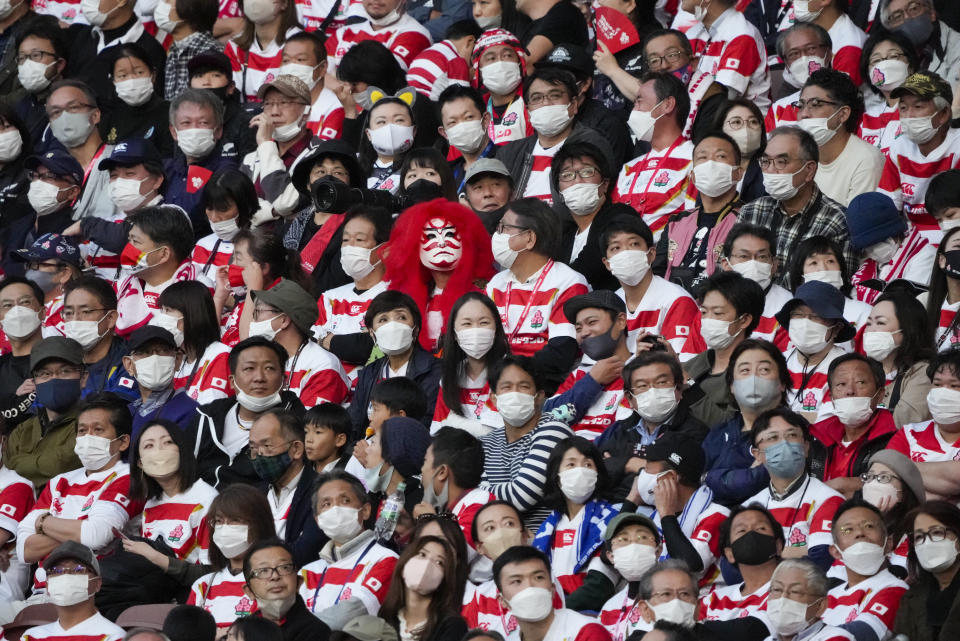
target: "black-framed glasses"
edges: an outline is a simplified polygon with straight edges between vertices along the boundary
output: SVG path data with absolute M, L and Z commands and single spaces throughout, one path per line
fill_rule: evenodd
M 666 63 L 672 65 L 683 56 L 688 56 L 689 54 L 682 50 L 675 50 L 664 53 L 662 56 L 653 55 L 646 58 L 647 65 L 652 69 Z
M 504 233 L 507 228 L 514 229 L 518 230 L 518 232 L 529 231 L 528 227 L 521 226 L 508 224 L 500 222 L 495 229 L 496 233 Z
M 296 571 L 296 565 L 292 563 L 286 563 L 275 567 L 266 567 L 254 569 L 250 573 L 251 578 L 266 580 L 272 578 L 275 574 L 280 577 L 289 576 Z
M 55 53 L 39 50 L 34 50 L 27 54 L 17 54 L 16 59 L 18 66 L 23 64 L 28 59 L 32 61 L 42 63 L 44 60 L 44 56 L 48 56 L 54 59 L 58 58 Z
M 836 106 L 842 106 L 840 102 L 824 100 L 819 98 L 812 98 L 807 100 L 799 99 L 791 103 L 792 106 L 799 111 L 804 109 L 807 105 L 811 108 L 815 109 L 825 105 Z
M 600 171 L 597 167 L 589 166 L 584 166 L 577 170 L 565 170 L 558 173 L 558 180 L 564 182 L 571 182 L 577 178 L 577 176 L 583 179 L 590 179 Z
M 914 546 L 921 544 L 928 539 L 932 542 L 937 542 L 945 540 L 950 532 L 956 534 L 952 529 L 941 526 L 933 526 L 926 531 L 927 532 L 916 530 L 910 535 Z

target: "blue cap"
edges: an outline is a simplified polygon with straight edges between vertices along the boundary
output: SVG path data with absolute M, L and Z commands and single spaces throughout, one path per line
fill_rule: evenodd
M 113 148 L 109 157 L 102 159 L 98 166 L 100 170 L 108 171 L 116 167 L 129 167 L 151 161 L 161 163 L 160 154 L 154 145 L 148 140 L 132 138 L 117 143 Z
M 801 305 L 807 305 L 817 316 L 829 321 L 841 322 L 843 326 L 834 341 L 840 343 L 853 339 L 856 333 L 855 328 L 845 318 L 843 314 L 845 299 L 839 289 L 821 281 L 810 281 L 802 284 L 797 288 L 793 299 L 787 302 L 775 317 L 783 328 L 789 328 L 790 315 L 794 309 Z
M 46 260 L 55 259 L 82 269 L 83 263 L 78 246 L 73 239 L 54 233 L 47 233 L 38 238 L 30 247 L 16 250 L 12 256 L 26 262 L 41 262 Z
M 851 245 L 859 251 L 898 235 L 903 234 L 907 231 L 907 221 L 889 196 L 875 192 L 867 192 L 854 197 L 850 202 L 846 211 L 846 218 L 850 236 Z
M 60 148 L 54 148 L 46 152 L 28 157 L 25 162 L 25 167 L 29 170 L 36 170 L 41 165 L 57 176 L 70 178 L 78 185 L 82 184 L 84 172 L 78 161 L 65 150 Z

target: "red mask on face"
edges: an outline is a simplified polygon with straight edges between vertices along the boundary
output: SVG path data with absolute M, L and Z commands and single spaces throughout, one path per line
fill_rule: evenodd
M 436 271 L 450 271 L 454 269 L 461 259 L 463 250 L 461 237 L 457 228 L 444 218 L 431 218 L 425 225 L 421 235 L 419 255 L 421 263 L 429 269 Z

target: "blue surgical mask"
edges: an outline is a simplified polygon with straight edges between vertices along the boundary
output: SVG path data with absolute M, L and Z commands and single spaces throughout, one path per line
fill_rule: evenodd
M 54 378 L 47 382 L 36 384 L 36 401 L 41 407 L 49 409 L 55 412 L 62 412 L 70 408 L 79 400 L 81 392 L 80 379 L 64 379 Z
M 767 447 L 764 451 L 766 459 L 765 466 L 771 476 L 786 479 L 794 479 L 800 476 L 804 469 L 806 460 L 803 444 L 782 440 L 771 446 Z

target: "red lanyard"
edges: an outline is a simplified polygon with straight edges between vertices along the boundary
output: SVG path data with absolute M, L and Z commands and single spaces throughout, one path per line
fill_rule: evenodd
M 648 158 L 643 164 L 642 168 L 637 170 L 628 192 L 630 198 L 631 206 L 633 206 L 633 200 L 634 188 L 639 177 L 642 172 L 647 170 L 649 164 L 654 158 Z M 679 136 L 670 146 L 662 157 L 658 158 L 658 168 L 661 163 L 670 158 L 672 151 L 684 141 L 683 136 Z M 641 208 L 644 204 L 646 199 L 646 195 L 657 172 L 654 170 L 648 180 L 645 188 L 643 192 L 643 196 L 640 200 Z M 643 214 L 647 212 L 642 210 L 639 213 Z
M 517 324 L 511 332 L 509 339 L 512 344 L 524 322 L 529 312 L 535 298 L 547 274 L 554 264 L 553 260 L 549 259 L 542 270 L 529 296 L 526 304 L 518 320 Z M 512 285 L 512 281 L 510 281 L 507 286 L 505 293 L 505 302 L 504 311 L 501 315 L 502 323 L 505 328 L 509 326 L 508 318 L 511 299 Z

